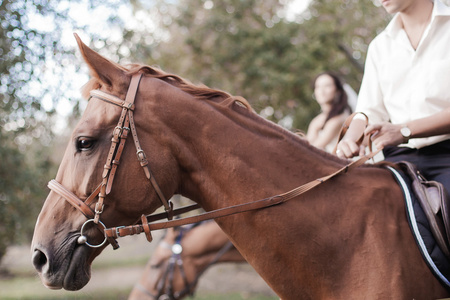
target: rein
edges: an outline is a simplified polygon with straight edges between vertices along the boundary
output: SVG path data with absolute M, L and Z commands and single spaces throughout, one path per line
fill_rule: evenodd
M 92 194 L 84 201 L 80 200 L 77 196 L 55 180 L 49 182 L 48 187 L 61 196 L 89 219 L 82 226 L 78 243 L 87 245 L 94 248 L 103 246 L 107 240 L 111 243 L 114 249 L 119 248 L 116 238 L 136 234 L 145 233 L 147 240 L 152 241 L 151 231 L 190 224 L 268 207 L 281 204 L 298 196 L 340 174 L 345 173 L 363 164 L 377 154 L 380 150 L 368 154 L 348 164 L 330 175 L 319 178 L 284 193 L 263 199 L 206 212 L 195 216 L 172 220 L 173 216 L 199 208 L 198 204 L 183 207 L 174 210 L 172 202 L 167 201 L 150 170 L 146 156 L 139 143 L 133 118 L 134 102 L 142 75 L 141 73 L 133 75 L 126 97 L 125 101 L 106 93 L 96 90 L 90 92 L 91 96 L 111 104 L 122 107 L 122 112 L 118 124 L 114 130 L 110 149 L 102 176 L 102 182 Z M 109 194 L 125 143 L 127 135 L 131 131 L 137 152 L 137 158 L 144 170 L 146 176 L 152 185 L 165 208 L 165 213 L 147 216 L 142 215 L 140 219 L 141 224 L 108 228 L 98 219 L 103 211 L 105 196 Z M 95 223 L 105 236 L 105 240 L 101 244 L 95 245 L 89 244 L 86 237 L 83 233 L 84 226 L 91 222 Z M 98 200 L 93 211 L 89 206 L 98 195 Z M 224 102 L 237 101 L 234 97 L 228 97 Z M 164 222 L 150 223 L 165 218 L 169 220 Z
M 319 178 L 296 188 L 285 193 L 276 195 L 271 197 L 259 200 L 223 208 L 203 213 L 195 216 L 155 223 L 150 223 L 145 215 L 141 216 L 141 224 L 126 226 L 114 227 L 105 229 L 105 235 L 109 238 L 115 238 L 138 234 L 145 233 L 148 241 L 152 241 L 151 231 L 158 230 L 195 223 L 227 216 L 235 214 L 264 208 L 281 204 L 298 196 L 310 190 L 336 176 L 340 174 L 345 173 L 363 164 L 377 154 L 381 150 L 377 150 L 354 161 L 335 172 L 327 176 Z M 187 209 L 190 207 L 185 207 L 183 208 Z

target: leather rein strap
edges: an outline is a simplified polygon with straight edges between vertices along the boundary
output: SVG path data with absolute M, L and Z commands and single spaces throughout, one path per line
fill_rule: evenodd
M 105 229 L 105 236 L 112 238 L 116 238 L 131 235 L 139 234 L 144 232 L 149 242 L 152 241 L 151 231 L 158 230 L 195 223 L 208 220 L 227 216 L 240 213 L 265 208 L 283 203 L 296 197 L 308 191 L 321 184 L 338 175 L 349 171 L 360 166 L 377 154 L 380 150 L 361 157 L 357 160 L 352 162 L 335 172 L 327 176 L 314 180 L 285 193 L 256 201 L 223 208 L 203 213 L 199 215 L 150 224 L 145 215 L 142 215 L 141 220 L 141 224 L 109 228 Z
M 369 120 L 368 116 L 365 113 L 361 112 L 353 112 L 352 114 L 348 116 L 341 128 L 338 138 L 338 140 L 333 150 L 332 151 L 333 154 L 336 154 L 338 145 L 347 132 L 354 117 L 359 114 L 363 116 L 365 119 L 366 127 L 368 126 Z M 356 142 L 358 144 L 362 144 L 365 140 L 366 137 L 363 132 Z M 368 142 L 368 145 L 370 153 L 372 153 L 372 143 Z

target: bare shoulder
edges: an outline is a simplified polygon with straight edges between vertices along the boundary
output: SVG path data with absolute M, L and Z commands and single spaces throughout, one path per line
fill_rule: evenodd
M 322 128 L 325 122 L 326 116 L 322 113 L 320 114 L 319 114 L 315 117 L 312 120 L 309 125 L 310 128 Z
M 331 127 L 340 126 L 338 127 L 342 126 L 342 125 L 350 114 L 347 112 L 345 112 L 339 115 L 335 116 L 332 118 L 328 120 L 326 125 Z

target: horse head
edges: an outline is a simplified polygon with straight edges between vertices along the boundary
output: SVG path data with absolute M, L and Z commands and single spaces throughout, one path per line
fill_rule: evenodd
M 148 85 L 149 78 L 142 79 L 140 88 L 136 88 L 136 100 L 133 104 L 123 103 L 134 74 L 140 73 L 134 67 L 124 68 L 103 57 L 88 47 L 76 36 L 81 53 L 90 70 L 92 78 L 84 88 L 85 95 L 94 90 L 98 91 L 96 95 L 91 97 L 84 113 L 72 134 L 55 179 L 49 185 L 52 189 L 45 202 L 37 220 L 32 245 L 32 261 L 45 286 L 51 289 L 79 290 L 89 282 L 91 263 L 107 245 L 101 231 L 107 226 L 117 226 L 136 223 L 142 213 L 151 213 L 162 204 L 158 199 L 165 195 L 169 198 L 173 195 L 178 184 L 173 172 L 176 167 L 170 154 L 161 142 L 164 138 L 163 131 L 154 116 L 160 112 L 148 110 L 149 105 L 144 106 L 144 102 L 149 100 L 143 94 L 154 96 L 158 91 Z M 133 142 L 135 137 L 126 139 L 126 134 L 135 135 L 137 131 L 143 135 L 148 134 L 149 123 L 152 129 L 152 136 L 159 138 L 139 140 L 138 163 Z M 162 184 L 160 190 L 156 191 L 153 184 L 144 178 L 149 171 L 149 165 L 155 166 L 156 173 L 150 174 L 152 178 Z M 130 132 L 131 124 L 117 125 L 121 118 L 136 124 L 134 133 Z M 154 153 L 158 153 L 158 160 L 154 159 Z M 101 97 L 105 95 L 109 95 L 106 100 Z M 81 230 L 83 235 L 80 241 Z

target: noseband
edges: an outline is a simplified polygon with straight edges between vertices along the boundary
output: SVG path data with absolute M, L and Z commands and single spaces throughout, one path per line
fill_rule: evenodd
M 102 181 L 90 196 L 84 201 L 55 180 L 51 180 L 48 185 L 49 188 L 61 196 L 89 219 L 82 226 L 78 243 L 87 245 L 94 248 L 103 246 L 108 239 L 115 250 L 119 247 L 117 242 L 114 238 L 106 236 L 103 242 L 97 245 L 93 245 L 87 242 L 87 237 L 83 234 L 85 226 L 91 222 L 97 225 L 102 233 L 107 228 L 100 220 L 100 216 L 104 208 L 104 200 L 111 191 L 117 169 L 129 132 L 131 132 L 136 150 L 137 158 L 144 171 L 145 175 L 152 185 L 165 209 L 166 215 L 168 220 L 173 219 L 173 205 L 171 201 L 167 201 L 163 194 L 150 169 L 146 155 L 142 149 L 138 138 L 134 121 L 133 112 L 135 107 L 134 103 L 139 86 L 140 81 L 142 77 L 142 72 L 132 76 L 129 88 L 126 97 L 124 101 L 112 95 L 103 92 L 99 90 L 94 90 L 90 92 L 91 98 L 93 97 L 114 105 L 121 107 L 122 111 L 117 125 L 113 131 L 109 153 L 102 174 Z M 98 196 L 94 211 L 90 206 Z

